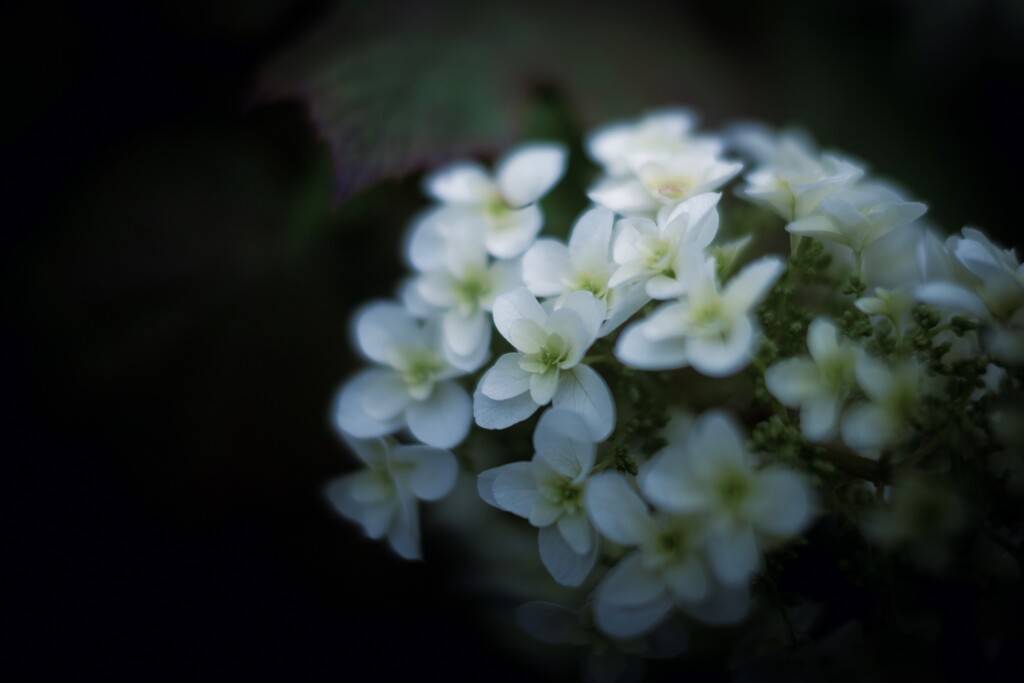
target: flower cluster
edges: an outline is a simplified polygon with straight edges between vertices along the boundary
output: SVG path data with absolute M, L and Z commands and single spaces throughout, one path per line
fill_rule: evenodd
M 532 143 L 514 149 L 489 170 L 473 162 L 458 163 L 429 174 L 423 186 L 436 203 L 413 221 L 406 243 L 406 260 L 414 271 L 393 300 L 369 303 L 354 315 L 353 338 L 372 365 L 343 383 L 334 402 L 333 422 L 367 468 L 332 483 L 327 494 L 338 511 L 406 557 L 419 557 L 417 500 L 437 500 L 456 486 L 456 459 L 475 476 L 481 501 L 536 530 L 536 556 L 554 582 L 580 597 L 572 609 L 534 602 L 520 612 L 549 643 L 572 640 L 539 623 L 540 614 L 570 624 L 585 616 L 599 642 L 623 644 L 655 636 L 679 613 L 695 624 L 736 624 L 758 609 L 756 586 L 771 579 L 781 558 L 819 516 L 843 516 L 867 543 L 896 554 L 926 544 L 933 569 L 949 560 L 947 549 L 971 523 L 965 492 L 952 480 L 935 487 L 921 483 L 950 469 L 976 467 L 989 453 L 998 454 L 977 475 L 995 479 L 1023 470 L 992 422 L 997 411 L 1018 416 L 1024 354 L 1024 270 L 1017 256 L 970 227 L 944 241 L 920 219 L 927 208 L 849 157 L 819 150 L 804 135 L 745 124 L 720 135 L 700 133 L 690 111 L 667 110 L 597 129 L 584 144 L 598 171 L 584 209 L 564 239 L 545 235 L 541 201 L 565 173 L 568 152 L 560 143 Z M 510 428 L 522 422 L 532 431 L 532 443 Z M 487 434 L 508 429 L 500 444 Z

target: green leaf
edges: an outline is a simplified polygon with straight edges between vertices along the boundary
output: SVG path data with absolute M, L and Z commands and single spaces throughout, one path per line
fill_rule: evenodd
M 347 4 L 318 31 L 270 64 L 260 80 L 259 95 L 263 100 L 298 98 L 306 101 L 314 124 L 331 147 L 335 175 L 334 198 L 337 203 L 385 178 L 404 175 L 457 158 L 494 155 L 520 138 L 531 114 L 531 105 L 539 91 L 554 90 L 581 125 L 592 126 L 617 118 L 638 116 L 645 108 L 691 102 L 704 112 L 736 108 L 736 102 L 723 102 L 723 56 L 711 54 L 707 46 L 669 16 L 670 5 L 639 0 L 628 8 L 561 2 L 474 3 L 452 2 L 422 6 L 400 2 L 361 3 L 358 10 Z

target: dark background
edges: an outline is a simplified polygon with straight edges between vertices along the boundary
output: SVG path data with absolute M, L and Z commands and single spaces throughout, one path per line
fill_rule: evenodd
M 252 100 L 261 66 L 319 22 L 331 7 L 327 1 L 179 2 L 20 5 L 3 22 L 4 105 L 0 117 L 0 147 L 7 172 L 3 184 L 4 414 L 8 421 L 4 618 L 18 678 L 93 669 L 109 678 L 388 678 L 436 673 L 450 680 L 521 680 L 527 671 L 480 632 L 471 597 L 445 587 L 454 552 L 442 538 L 427 538 L 428 563 L 403 564 L 332 515 L 319 496 L 323 482 L 354 467 L 326 423 L 330 393 L 355 364 L 346 333 L 347 315 L 360 300 L 388 294 L 399 272 L 397 235 L 421 203 L 414 177 L 388 183 L 332 211 L 329 155 L 299 103 L 258 103 Z M 803 124 L 823 142 L 868 159 L 879 172 L 900 179 L 930 204 L 932 217 L 947 229 L 976 224 L 1010 245 L 1019 243 L 1023 10 L 1013 2 L 828 2 L 764 3 L 755 8 L 725 3 L 652 4 L 659 24 L 696 29 L 715 49 L 707 57 L 729 76 L 716 98 L 684 102 L 705 113 L 708 125 L 750 116 Z

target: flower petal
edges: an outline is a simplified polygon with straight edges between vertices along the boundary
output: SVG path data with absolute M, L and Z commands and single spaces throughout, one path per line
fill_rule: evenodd
M 444 167 L 426 177 L 424 181 L 424 189 L 427 194 L 441 202 L 449 204 L 482 204 L 493 194 L 495 187 L 488 172 L 478 164 L 470 162 L 461 162 Z
M 484 239 L 488 252 L 499 259 L 510 259 L 522 254 L 533 242 L 543 224 L 543 216 L 537 204 L 531 204 L 523 208 L 510 211 L 488 226 Z
M 593 606 L 593 613 L 596 624 L 601 631 L 612 638 L 621 640 L 632 639 L 647 634 L 658 626 L 672 610 L 674 604 L 670 594 L 666 591 L 662 596 L 646 604 L 635 606 L 619 606 L 606 601 L 596 600 Z
M 784 405 L 791 408 L 796 408 L 811 397 L 818 395 L 822 390 L 819 371 L 816 364 L 811 359 L 804 357 L 795 357 L 786 359 L 774 364 L 765 371 L 764 379 L 767 390 Z
M 757 487 L 751 506 L 751 514 L 758 531 L 781 537 L 789 537 L 800 533 L 809 523 L 813 515 L 814 502 L 809 487 L 797 473 L 779 468 L 770 468 L 758 472 Z
M 517 148 L 497 164 L 496 174 L 499 191 L 511 207 L 518 207 L 534 203 L 546 194 L 558 181 L 564 173 L 567 159 L 567 151 L 563 145 L 551 143 L 531 143 Z
M 599 205 L 620 214 L 633 214 L 656 210 L 660 205 L 648 192 L 640 180 L 633 178 L 620 179 L 606 178 L 590 189 L 587 194 L 590 200 Z
M 582 555 L 589 552 L 596 540 L 594 531 L 586 515 L 580 511 L 572 514 L 564 514 L 557 520 L 557 528 L 562 537 L 576 555 Z
M 822 394 L 812 397 L 803 403 L 800 416 L 800 428 L 810 441 L 826 441 L 832 438 L 836 432 L 841 401 L 839 397 L 827 394 Z
M 656 533 L 656 529 L 645 504 L 619 473 L 603 473 L 592 478 L 588 484 L 584 496 L 586 509 L 597 530 L 608 539 L 617 544 L 627 546 L 639 545 Z
M 686 342 L 681 338 L 670 338 L 663 341 L 651 341 L 644 332 L 645 320 L 632 324 L 623 331 L 616 343 L 615 356 L 626 366 L 643 370 L 662 370 L 680 368 L 688 365 Z
M 592 344 L 604 319 L 604 305 L 589 291 L 575 291 L 568 294 L 557 307 L 556 311 L 562 310 L 571 311 L 577 314 L 587 334 L 587 338 L 581 338 L 580 342 L 587 348 Z M 548 330 L 557 331 L 549 326 Z
M 387 363 L 388 351 L 397 343 L 408 344 L 410 340 L 418 340 L 421 336 L 420 328 L 416 321 L 400 303 L 388 301 L 376 301 L 363 306 L 354 316 L 355 335 L 360 351 L 370 359 L 379 363 Z
M 662 577 L 670 591 L 679 602 L 698 602 L 704 600 L 711 592 L 711 583 L 706 570 L 702 563 L 693 557 L 682 561 L 671 564 L 662 571 Z
M 735 315 L 745 315 L 762 301 L 782 274 L 786 267 L 785 263 L 780 257 L 768 256 L 747 265 L 726 284 L 723 294 L 723 298 L 730 311 Z
M 445 313 L 442 320 L 442 328 L 445 340 L 457 356 L 472 356 L 486 340 L 489 340 L 489 321 L 484 313 L 479 310 L 469 315 L 462 315 L 458 310 L 452 310 Z
M 502 355 L 490 369 L 485 373 L 480 382 L 478 389 L 485 396 L 496 401 L 507 400 L 521 395 L 530 390 L 530 380 L 531 374 L 520 368 L 521 353 L 513 352 Z
M 613 212 L 605 208 L 593 207 L 584 212 L 575 223 L 568 244 L 568 252 L 575 267 L 586 269 L 596 268 L 603 269 L 608 265 L 612 233 L 615 216 Z
M 529 382 L 531 399 L 539 406 L 547 405 L 551 400 L 558 386 L 560 374 L 557 368 L 541 373 L 531 373 Z
M 509 399 L 501 400 L 492 399 L 483 394 L 479 386 L 473 396 L 473 414 L 477 425 L 486 429 L 502 429 L 518 423 L 530 417 L 539 407 L 532 399 L 529 391 Z
M 552 402 L 554 406 L 568 409 L 580 415 L 587 424 L 595 441 L 601 441 L 607 438 L 615 428 L 615 406 L 610 390 L 605 382 L 598 373 L 588 366 L 580 364 L 567 371 L 562 371 Z
M 381 421 L 370 416 L 366 411 L 364 405 L 364 396 L 368 388 L 378 382 L 382 376 L 393 374 L 392 370 L 380 368 L 373 368 L 362 371 L 342 386 L 333 403 L 332 412 L 334 425 L 343 432 L 358 438 L 377 437 L 397 431 L 405 422 L 404 415 L 400 415 L 391 420 Z
M 429 445 L 441 448 L 450 448 L 462 442 L 468 433 L 471 422 L 472 409 L 469 397 L 464 389 L 453 382 L 448 381 L 437 384 L 428 399 L 411 403 L 406 413 L 410 430 L 416 438 Z
M 576 587 L 582 584 L 596 563 L 598 547 L 597 542 L 591 542 L 584 552 L 576 552 L 573 547 L 569 545 L 556 525 L 549 525 L 538 530 L 538 545 L 542 562 L 556 582 L 564 586 Z
M 749 364 L 756 346 L 755 330 L 750 316 L 743 316 L 735 321 L 728 335 L 724 340 L 719 338 L 691 337 L 687 346 L 687 357 L 693 368 L 710 377 L 724 377 L 735 373 Z
M 514 462 L 487 471 L 491 473 L 491 493 L 499 508 L 512 513 L 525 519 L 529 518 L 538 498 L 537 484 L 529 462 Z
M 458 464 L 453 454 L 449 450 L 420 445 L 407 445 L 396 448 L 392 455 L 393 462 L 412 467 L 399 467 L 394 470 L 395 477 L 403 476 L 413 494 L 421 500 L 434 501 L 446 496 L 454 487 L 458 473 Z
M 596 600 L 618 606 L 637 606 L 649 603 L 664 595 L 668 589 L 659 575 L 647 568 L 641 553 L 634 552 L 624 558 L 610 570 L 596 590 Z
M 715 574 L 724 584 L 734 586 L 745 584 L 759 567 L 761 559 L 752 527 L 747 526 L 735 529 L 728 533 L 709 536 L 707 542 L 708 556 Z
M 524 287 L 519 287 L 508 293 L 499 296 L 495 301 L 493 312 L 494 325 L 499 332 L 509 343 L 513 343 L 510 330 L 512 323 L 520 319 L 528 319 L 543 327 L 547 318 L 547 314 L 530 291 Z
M 540 239 L 529 248 L 524 255 L 522 263 L 522 279 L 529 291 L 536 296 L 553 296 L 562 293 L 565 289 L 564 279 L 569 271 L 569 252 L 566 245 L 553 239 Z
M 536 457 L 556 472 L 570 479 L 575 479 L 588 473 L 594 464 L 596 450 L 588 426 L 577 413 L 559 408 L 553 408 L 546 411 L 541 417 L 534 432 L 533 441 Z

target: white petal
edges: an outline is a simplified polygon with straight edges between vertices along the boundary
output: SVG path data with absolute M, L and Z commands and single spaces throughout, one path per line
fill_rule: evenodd
M 352 453 L 358 457 L 363 463 L 373 466 L 385 467 L 388 460 L 390 449 L 389 442 L 382 438 L 355 438 L 341 431 L 341 436 Z
M 580 617 L 577 612 L 553 603 L 534 601 L 519 606 L 515 612 L 517 622 L 522 629 L 541 642 L 552 644 L 558 644 L 567 643 L 580 623 Z
M 547 342 L 547 332 L 540 326 L 531 320 L 524 319 L 513 321 L 509 328 L 509 337 L 512 344 L 518 351 L 527 354 L 537 353 Z
M 560 372 L 556 369 L 541 373 L 532 373 L 529 380 L 530 394 L 533 401 L 539 406 L 547 405 L 551 400 L 558 386 L 560 374 Z
M 577 413 L 557 408 L 553 408 L 546 411 L 539 420 L 533 436 L 533 443 L 538 459 L 543 461 L 550 468 L 568 478 L 574 479 L 589 472 L 593 466 L 595 458 L 595 448 L 587 425 Z
M 405 421 L 402 415 L 391 420 L 383 421 L 371 417 L 366 411 L 364 405 L 364 398 L 367 388 L 375 384 L 381 376 L 393 374 L 393 371 L 377 368 L 361 371 L 342 387 L 333 404 L 333 424 L 343 432 L 358 438 L 374 437 L 392 433 L 398 430 Z
M 338 513 L 348 519 L 357 523 L 361 526 L 368 537 L 378 539 L 384 535 L 390 525 L 397 511 L 397 505 L 393 499 L 371 504 L 360 503 L 353 495 L 353 486 L 357 481 L 351 474 L 330 481 L 325 490 L 325 494 L 329 502 Z
M 613 290 L 609 296 L 610 306 L 606 314 L 605 319 L 598 331 L 598 337 L 604 337 L 614 331 L 623 323 L 644 306 L 650 300 L 646 293 L 645 288 L 639 283 L 625 284 Z
M 822 390 L 819 371 L 816 364 L 811 359 L 804 357 L 795 357 L 786 359 L 774 364 L 765 371 L 764 379 L 766 387 L 770 393 L 784 405 L 793 408 L 797 408 L 810 397 L 818 395 Z
M 368 416 L 381 422 L 387 422 L 396 418 L 400 419 L 403 412 L 412 400 L 408 386 L 400 374 L 387 368 L 373 373 L 373 380 L 367 380 L 362 386 L 362 406 Z
M 505 400 L 519 396 L 530 390 L 530 380 L 531 374 L 520 368 L 521 353 L 513 352 L 502 355 L 490 369 L 485 373 L 480 382 L 478 389 L 484 396 L 497 401 Z
M 846 243 L 844 234 L 833 222 L 831 219 L 821 215 L 815 215 L 792 222 L 787 225 L 785 229 L 792 234 L 808 236 L 830 241 L 838 241 Z
M 473 355 L 488 336 L 489 321 L 483 311 L 478 311 L 466 317 L 453 309 L 443 316 L 442 327 L 446 342 L 458 356 L 468 356 Z
M 453 382 L 448 381 L 437 384 L 429 399 L 413 402 L 409 407 L 406 414 L 410 430 L 416 438 L 427 444 L 441 448 L 450 448 L 462 442 L 468 433 L 471 422 L 472 408 L 469 397 L 464 389 Z
M 404 250 L 408 263 L 420 271 L 428 271 L 443 267 L 444 263 L 444 254 L 446 242 L 441 225 L 450 219 L 452 211 L 462 219 L 461 209 L 454 209 L 450 207 L 440 206 L 431 209 L 419 215 L 412 224 L 409 230 Z
M 673 598 L 666 592 L 661 597 L 646 604 L 638 606 L 619 606 L 606 601 L 596 600 L 593 606 L 595 623 L 601 631 L 613 638 L 623 640 L 635 638 L 650 633 L 673 609 Z
M 723 294 L 723 298 L 731 311 L 736 315 L 744 315 L 761 302 L 784 271 L 786 266 L 781 258 L 768 256 L 760 259 L 746 266 L 726 284 Z
M 733 374 L 748 365 L 756 347 L 755 331 L 750 316 L 744 316 L 735 321 L 726 339 L 697 337 L 690 338 L 687 347 L 687 356 L 692 367 L 705 375 L 713 377 L 723 377 Z
M 405 559 L 412 560 L 421 559 L 420 534 L 418 508 L 413 500 L 410 505 L 406 506 L 399 510 L 387 532 L 387 537 L 390 545 L 395 552 Z
M 712 410 L 701 415 L 695 422 L 691 430 L 686 449 L 690 456 L 689 463 L 702 482 L 712 480 L 720 467 L 727 465 L 733 467 L 744 467 L 746 462 L 746 449 L 741 430 L 736 421 L 720 410 Z
M 677 298 L 684 295 L 686 291 L 685 287 L 678 279 L 664 275 L 657 275 L 646 281 L 645 287 L 646 292 L 652 299 L 663 300 L 667 300 Z
M 586 515 L 580 511 L 573 514 L 564 514 L 558 519 L 557 528 L 565 543 L 567 543 L 575 554 L 580 555 L 587 554 L 591 549 L 596 539 L 593 529 Z
M 608 437 L 615 428 L 615 405 L 609 388 L 601 376 L 589 366 L 578 365 L 570 370 L 562 372 L 557 388 L 552 400 L 554 406 L 568 409 L 580 415 L 587 424 L 595 441 L 601 441 Z
M 569 252 L 565 245 L 553 239 L 542 239 L 537 241 L 528 249 L 523 258 L 522 265 L 522 279 L 527 288 L 536 296 L 553 296 L 561 293 L 566 289 L 563 281 L 569 271 Z
M 500 509 L 501 507 L 494 496 L 493 489 L 493 485 L 494 481 L 500 472 L 500 468 L 494 468 L 483 471 L 477 475 L 477 490 L 479 495 L 483 501 L 492 506 Z
M 661 205 L 649 194 L 641 181 L 635 178 L 619 179 L 608 178 L 601 181 L 587 192 L 590 200 L 599 205 L 621 214 L 641 213 L 656 210 Z
M 529 391 L 509 399 L 503 400 L 494 400 L 484 395 L 479 386 L 473 396 L 473 414 L 477 425 L 486 429 L 502 429 L 518 423 L 530 417 L 539 407 L 531 398 Z
M 387 351 L 397 343 L 408 343 L 410 339 L 418 339 L 421 335 L 419 326 L 414 318 L 398 303 L 387 301 L 378 301 L 365 305 L 355 315 L 355 334 L 360 350 L 370 359 L 380 363 L 387 363 Z
M 582 322 L 587 334 L 588 339 L 580 341 L 588 348 L 593 342 L 604 319 L 604 305 L 589 291 L 575 291 L 568 294 L 558 306 L 556 310 L 566 310 L 575 312 Z M 550 327 L 551 331 L 556 331 Z
M 468 354 L 459 354 L 448 342 L 443 345 L 445 359 L 455 368 L 465 373 L 472 373 L 479 369 L 489 357 L 492 328 L 489 319 L 485 314 L 480 314 L 483 321 L 483 333 L 477 344 L 468 350 Z
M 692 473 L 688 466 L 688 459 L 685 452 L 676 445 L 665 448 L 643 467 L 639 479 L 639 483 L 644 496 L 659 509 L 675 512 L 689 513 L 706 509 L 709 505 L 709 497 L 707 492 L 695 484 Z
M 605 208 L 595 207 L 584 212 L 574 225 L 569 241 L 568 251 L 576 268 L 603 268 L 608 265 L 613 226 L 615 217 L 613 212 Z
M 616 268 L 609 278 L 608 283 L 608 287 L 618 287 L 634 281 L 645 281 L 651 274 L 647 266 L 642 259 L 638 258 L 627 262 Z
M 879 448 L 890 442 L 895 436 L 895 427 L 892 421 L 883 409 L 874 404 L 868 403 L 861 403 L 847 410 L 841 422 L 841 432 L 843 440 L 850 447 L 858 450 Z
M 404 476 L 409 488 L 416 497 L 422 500 L 432 501 L 440 499 L 449 493 L 455 485 L 458 472 L 458 464 L 453 454 L 448 450 L 419 445 L 399 446 L 392 454 L 393 462 L 413 466 L 409 468 L 398 468 L 394 477 Z
M 703 564 L 694 558 L 674 563 L 663 570 L 662 576 L 670 592 L 681 602 L 698 602 L 703 600 L 709 595 L 711 588 L 711 583 Z
M 581 585 L 594 566 L 597 558 L 597 542 L 591 543 L 585 552 L 577 553 L 565 540 L 556 525 L 549 525 L 538 530 L 538 542 L 541 559 L 543 563 L 558 584 L 573 587 Z
M 655 223 L 645 218 L 626 218 L 616 222 L 614 228 L 614 235 L 612 245 L 612 254 L 614 262 L 621 265 L 635 262 L 642 258 L 636 247 L 636 243 L 642 234 L 656 235 L 659 231 Z
M 628 326 L 622 333 L 616 342 L 615 355 L 624 365 L 643 370 L 662 370 L 680 368 L 688 365 L 685 340 L 678 338 L 671 338 L 664 341 L 651 341 L 644 332 L 644 320 Z
M 636 551 L 627 556 L 611 569 L 596 590 L 596 599 L 601 602 L 605 602 L 618 606 L 637 606 L 649 603 L 664 595 L 668 589 L 659 575 L 648 569 L 641 554 Z
M 835 435 L 836 431 L 841 400 L 838 397 L 826 394 L 822 394 L 812 397 L 803 403 L 800 416 L 800 428 L 810 441 L 825 441 L 830 439 Z
M 813 513 L 813 501 L 810 489 L 803 479 L 794 472 L 778 468 L 769 468 L 758 473 L 757 489 L 752 502 L 751 513 L 756 527 L 759 531 L 780 537 L 789 537 L 799 533 L 810 523 Z
M 585 491 L 585 505 L 592 521 L 599 532 L 614 543 L 626 546 L 638 545 L 653 535 L 656 531 L 645 504 L 619 473 L 603 473 L 590 480 Z
M 532 204 L 520 209 L 511 211 L 506 214 L 488 228 L 485 235 L 485 242 L 489 253 L 500 259 L 506 259 L 513 258 L 523 253 L 533 242 L 543 224 L 543 216 L 537 205 Z
M 554 502 L 545 497 L 538 497 L 535 504 L 531 510 L 528 520 L 532 526 L 540 528 L 552 525 L 556 522 L 563 512 L 561 505 Z M 536 462 L 532 463 L 535 479 L 537 478 L 536 469 L 537 471 Z
M 863 355 L 858 358 L 854 367 L 855 376 L 859 385 L 870 398 L 877 402 L 884 402 L 889 394 L 893 391 L 896 381 L 892 370 L 883 362 L 873 357 L 867 355 Z
M 983 320 L 990 316 L 987 308 L 979 297 L 964 286 L 949 282 L 928 282 L 920 285 L 915 291 L 915 298 L 919 301 L 950 312 L 972 315 Z
M 497 298 L 493 310 L 493 319 L 495 327 L 503 337 L 511 343 L 510 327 L 514 321 L 525 318 L 543 327 L 547 317 L 546 313 L 537 300 L 525 287 L 520 287 Z
M 563 145 L 548 143 L 534 143 L 518 147 L 497 164 L 496 174 L 499 190 L 510 206 L 517 207 L 534 203 L 546 194 L 558 181 L 564 173 L 568 153 Z
M 537 485 L 529 462 L 513 462 L 491 470 L 492 474 L 491 493 L 499 508 L 512 513 L 525 519 L 529 517 L 538 499 Z
M 424 183 L 426 193 L 441 202 L 451 204 L 482 204 L 493 194 L 495 187 L 487 171 L 479 165 L 471 162 L 462 162 L 442 168 L 426 177 Z
M 688 331 L 687 319 L 689 307 L 687 303 L 678 302 L 661 304 L 641 323 L 644 336 L 652 342 L 665 341 L 675 338 L 677 345 L 682 343 L 681 337 L 685 336 Z
M 760 555 L 752 528 L 748 526 L 734 530 L 726 535 L 714 535 L 709 537 L 707 542 L 709 560 L 716 575 L 724 584 L 736 586 L 745 584 L 760 566 Z
M 809 326 L 807 338 L 808 347 L 811 357 L 819 362 L 836 354 L 840 350 L 838 332 L 834 323 L 827 318 L 819 317 L 813 320 Z

